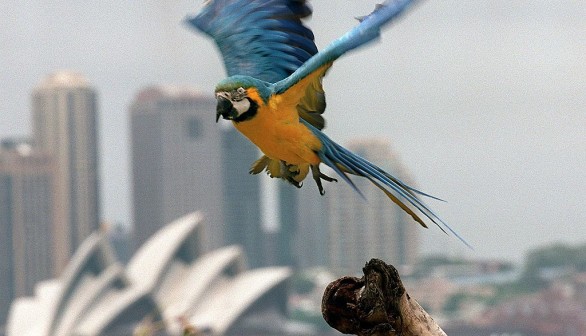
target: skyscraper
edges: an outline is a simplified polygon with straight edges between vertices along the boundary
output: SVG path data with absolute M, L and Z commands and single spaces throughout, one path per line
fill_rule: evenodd
M 303 187 L 299 189 L 297 194 L 298 200 L 297 229 L 295 233 L 294 240 L 295 246 L 294 250 L 297 266 L 302 269 L 320 266 L 326 266 L 329 264 L 328 250 L 329 243 L 328 226 L 329 211 L 328 206 L 328 199 L 332 197 L 330 189 L 336 185 L 333 183 L 323 183 L 326 190 L 326 195 L 321 195 L 312 179 L 308 178 L 304 183 Z M 328 176 L 335 176 L 327 172 L 327 168 L 322 166 L 321 168 Z
M 267 232 L 268 247 L 267 252 L 272 254 L 271 259 L 274 265 L 285 266 L 289 266 L 298 267 L 298 261 L 295 252 L 295 236 L 299 224 L 300 212 L 305 211 L 299 205 L 299 198 L 302 191 L 281 179 L 273 179 L 270 183 L 276 184 L 276 197 L 278 201 L 279 212 L 277 218 L 278 222 L 278 228 L 273 232 Z
M 64 267 L 72 254 L 82 241 L 99 227 L 98 143 L 97 132 L 97 104 L 96 93 L 87 80 L 80 74 L 67 71 L 61 71 L 52 74 L 43 79 L 33 92 L 32 99 L 33 133 L 35 147 L 52 156 L 56 166 L 55 184 L 56 188 L 54 198 L 57 208 L 55 216 L 56 224 L 60 226 L 54 231 L 56 243 L 54 252 L 57 263 L 57 272 Z
M 54 262 L 53 255 L 54 222 L 53 217 L 55 210 L 53 201 L 54 191 L 53 179 L 55 166 L 50 156 L 42 153 L 35 152 L 28 142 L 4 140 L 0 146 L 0 326 L 4 324 L 12 300 L 16 297 L 32 294 L 35 283 L 56 275 L 53 271 Z
M 395 265 L 410 265 L 414 263 L 418 255 L 418 235 L 419 225 L 413 222 L 411 218 L 392 202 L 388 198 L 381 190 L 374 186 L 367 179 L 353 178 L 354 182 L 364 195 L 367 200 L 363 199 L 345 183 L 330 184 L 326 194 L 328 205 L 328 235 L 329 265 L 331 269 L 342 273 L 355 272 L 363 267 L 365 262 L 373 258 L 378 258 Z M 409 178 L 396 155 L 391 152 L 387 142 L 375 139 L 355 141 L 348 146 L 352 151 L 374 163 L 393 175 L 410 184 Z
M 197 89 L 173 86 L 155 86 L 143 90 L 138 93 L 130 109 L 131 117 L 134 228 L 136 244 L 140 245 L 165 224 L 195 210 L 202 210 L 207 222 L 204 244 L 207 249 L 235 243 L 242 245 L 250 259 L 251 265 L 257 265 L 257 258 L 261 258 L 260 191 L 258 177 L 248 175 L 249 166 L 259 156 L 256 148 L 231 127 L 224 127 L 215 123 L 214 116 L 216 102 L 212 95 L 204 95 Z
M 224 245 L 240 244 L 247 255 L 249 267 L 260 267 L 266 265 L 263 247 L 264 234 L 261 222 L 261 190 L 260 179 L 266 176 L 253 176 L 248 173 L 251 163 L 259 157 L 259 152 L 249 141 L 232 126 L 228 125 L 219 131 L 222 139 L 222 145 L 221 158 L 223 170 L 222 174 L 223 198 L 223 209 L 225 225 L 224 240 Z

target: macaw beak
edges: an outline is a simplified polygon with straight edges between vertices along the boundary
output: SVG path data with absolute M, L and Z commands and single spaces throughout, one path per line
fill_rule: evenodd
M 232 118 L 231 113 L 232 115 L 233 106 L 230 100 L 222 96 L 217 96 L 217 100 L 216 121 L 217 123 L 221 115 L 224 119 L 230 119 Z

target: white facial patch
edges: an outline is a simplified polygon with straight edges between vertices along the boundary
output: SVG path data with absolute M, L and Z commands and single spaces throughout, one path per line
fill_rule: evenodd
M 239 116 L 248 111 L 251 105 L 249 100 L 247 99 L 241 99 L 243 100 L 235 101 L 233 100 L 231 101 L 235 110 L 238 112 L 238 116 Z

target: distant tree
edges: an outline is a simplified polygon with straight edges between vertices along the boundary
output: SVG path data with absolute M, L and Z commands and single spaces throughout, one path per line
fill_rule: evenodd
M 414 271 L 413 276 L 418 278 L 425 277 L 429 276 L 433 271 L 436 267 L 440 266 L 451 265 L 462 265 L 470 263 L 470 261 L 464 259 L 458 258 L 454 258 L 446 256 L 438 255 L 440 256 L 428 256 L 422 259 L 416 266 Z
M 549 269 L 562 268 L 566 267 L 576 271 L 586 271 L 586 244 L 578 246 L 573 246 L 560 243 L 538 248 L 530 251 L 526 258 L 523 272 L 519 281 L 527 287 L 534 290 L 545 287 L 548 283 L 547 279 L 543 277 L 543 271 Z
M 455 293 L 454 295 L 450 296 L 443 306 L 443 310 L 448 313 L 453 313 L 457 312 L 460 308 L 461 304 L 466 300 L 467 296 L 467 294 L 463 293 Z
M 586 272 L 586 244 L 583 244 L 577 247 L 576 258 L 576 267 L 577 271 L 582 272 Z
M 540 268 L 572 265 L 576 262 L 576 258 L 578 250 L 577 248 L 563 244 L 556 244 L 536 249 L 530 252 L 527 257 L 526 264 L 526 270 L 535 270 Z

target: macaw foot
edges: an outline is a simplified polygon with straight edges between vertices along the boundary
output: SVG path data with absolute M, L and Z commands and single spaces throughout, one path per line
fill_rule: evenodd
M 320 194 L 323 195 L 325 194 L 325 191 L 322 185 L 321 181 L 322 179 L 328 182 L 337 182 L 337 179 L 328 176 L 322 173 L 319 169 L 319 165 L 311 165 L 312 175 L 312 176 L 318 187 Z
M 286 177 L 286 179 L 289 183 L 298 188 L 301 188 L 303 184 L 302 182 L 298 182 L 292 177 Z
M 301 172 L 300 168 L 298 165 L 294 165 L 288 164 L 283 161 L 281 161 L 281 172 L 282 178 L 286 180 L 291 184 L 298 188 L 301 188 L 303 184 L 302 181 L 305 178 L 300 176 L 300 172 Z
M 288 164 L 284 161 L 272 159 L 263 155 L 261 158 L 254 162 L 249 172 L 252 174 L 257 174 L 265 170 L 271 178 L 280 178 L 285 180 L 296 187 L 301 188 L 303 184 L 302 182 L 305 178 L 309 169 L 308 165 L 298 165 Z

